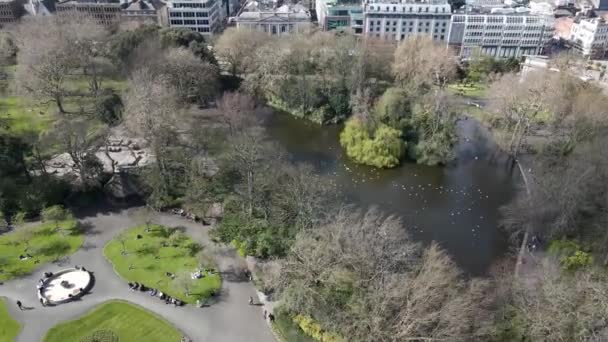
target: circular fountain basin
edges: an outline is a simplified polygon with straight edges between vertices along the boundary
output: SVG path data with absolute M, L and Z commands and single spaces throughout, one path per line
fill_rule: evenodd
M 51 277 L 44 280 L 43 286 L 39 291 L 38 296 L 50 304 L 59 304 L 68 302 L 81 296 L 91 288 L 92 284 L 92 275 L 87 271 L 73 268 L 63 270 L 56 273 Z

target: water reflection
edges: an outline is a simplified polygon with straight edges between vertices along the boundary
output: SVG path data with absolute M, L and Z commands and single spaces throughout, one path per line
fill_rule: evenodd
M 280 143 L 289 153 L 294 162 L 307 162 L 315 166 L 319 173 L 332 177 L 347 201 L 363 206 L 375 205 L 388 212 L 396 214 L 403 218 L 404 224 L 415 239 L 425 242 L 436 241 L 446 248 L 463 269 L 472 274 L 482 274 L 496 258 L 503 254 L 507 246 L 504 234 L 497 228 L 498 208 L 509 200 L 513 194 L 515 181 L 504 157 L 499 155 L 484 129 L 471 120 L 461 120 L 458 124 L 459 142 L 455 149 L 457 159 L 445 167 L 431 167 L 408 163 L 393 170 L 380 170 L 355 164 L 346 159 L 338 142 L 339 126 L 323 127 L 282 114 L 277 114 L 268 118 L 266 124 L 269 136 Z

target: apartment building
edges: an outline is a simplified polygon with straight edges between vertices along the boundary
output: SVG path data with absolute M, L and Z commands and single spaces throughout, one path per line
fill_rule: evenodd
M 608 20 L 604 17 L 597 18 L 583 18 L 575 19 L 571 26 L 570 37 L 570 42 L 573 49 L 585 56 L 593 58 L 601 58 L 605 57 L 608 50 Z
M 25 13 L 24 8 L 19 1 L 15 0 L 0 0 L 0 27 L 17 22 Z
M 364 4 L 364 31 L 366 36 L 374 37 L 398 41 L 403 40 L 412 35 L 426 35 L 437 41 L 447 41 L 450 26 L 451 8 L 446 0 L 429 0 L 417 1 L 405 0 L 396 3 L 380 2 L 385 0 L 374 0 Z
M 210 35 L 218 31 L 221 23 L 221 17 L 220 12 L 221 8 L 221 0 L 169 0 L 166 4 L 165 11 L 169 27 L 180 27 L 187 28 L 205 35 Z
M 348 0 L 316 0 L 316 10 L 319 26 L 325 31 L 329 31 L 339 29 L 350 29 L 354 34 L 359 35 L 363 34 L 364 23 L 363 8 L 360 2 Z
M 476 50 L 487 55 L 500 58 L 519 57 L 526 55 L 541 55 L 546 45 L 553 36 L 554 30 L 554 21 L 553 16 L 547 13 L 533 13 L 528 9 L 495 8 L 490 10 L 484 9 L 455 13 L 452 18 L 448 43 L 457 48 L 461 57 L 467 58 Z
M 71 0 L 58 3 L 55 5 L 56 13 L 59 16 L 73 17 L 76 16 L 86 16 L 95 19 L 100 25 L 111 26 L 117 25 L 120 21 L 121 5 L 118 1 L 114 2 L 108 1 L 97 0 L 89 1 L 79 1 Z
M 270 35 L 283 35 L 300 32 L 305 32 L 309 30 L 311 26 L 311 16 L 307 7 L 299 4 L 284 4 L 276 8 L 273 3 L 263 3 L 256 1 L 249 1 L 243 8 L 234 20 L 236 24 L 237 29 L 244 29 L 255 30 L 266 33 Z

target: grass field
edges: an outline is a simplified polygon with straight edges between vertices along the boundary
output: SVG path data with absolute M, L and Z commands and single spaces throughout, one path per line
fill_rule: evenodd
M 0 342 L 10 342 L 14 341 L 14 338 L 18 335 L 21 330 L 21 325 L 11 317 L 6 306 L 8 305 L 7 301 L 3 298 L 0 298 Z
M 470 84 L 456 83 L 448 85 L 448 90 L 457 95 L 468 97 L 478 98 L 486 96 L 487 89 L 485 85 L 479 84 Z
M 136 227 L 125 232 L 108 243 L 104 250 L 104 254 L 112 263 L 116 272 L 127 281 L 141 283 L 148 287 L 152 287 L 181 300 L 187 303 L 194 303 L 199 299 L 203 300 L 218 292 L 221 286 L 221 279 L 219 274 L 206 272 L 204 278 L 192 280 L 189 277 L 190 273 L 196 271 L 201 263 L 196 256 L 200 251 L 201 247 L 184 234 L 176 230 L 158 226 L 152 226 L 150 232 L 146 232 L 144 227 Z M 216 267 L 210 259 L 204 267 L 208 269 Z M 184 277 L 188 285 L 189 296 L 186 296 L 183 281 Z M 177 277 L 173 280 L 165 274 L 168 272 L 173 274 Z M 141 238 L 137 238 L 138 234 Z
M 121 301 L 111 301 L 101 305 L 86 315 L 76 320 L 60 324 L 50 329 L 43 341 L 48 342 L 66 342 L 89 341 L 86 337 L 94 336 L 95 332 L 105 331 L 113 333 L 118 337 L 118 341 L 172 342 L 179 342 L 183 335 L 169 323 L 160 317 L 137 306 Z M 105 341 L 104 339 L 90 339 L 90 341 Z M 106 339 L 110 342 L 115 340 Z
M 2 67 L 0 71 L 8 75 L 8 79 L 0 81 L 0 118 L 8 121 L 11 131 L 18 134 L 29 132 L 39 132 L 47 130 L 52 124 L 57 111 L 57 106 L 52 102 L 47 99 L 28 98 L 24 96 L 20 96 L 16 90 L 16 86 L 14 78 L 16 66 L 9 66 L 7 67 Z M 83 108 L 89 111 L 93 111 L 94 99 L 90 96 L 75 96 L 64 99 L 64 108 L 69 112 L 78 112 Z M 89 85 L 87 80 L 80 76 L 72 76 L 65 81 L 66 90 L 75 93 L 87 93 Z M 102 78 L 100 82 L 102 88 L 107 88 L 112 89 L 119 93 L 125 89 L 127 84 L 126 81 L 106 78 Z
M 55 222 L 44 223 L 35 227 L 21 227 L 14 231 L 0 236 L 0 282 L 13 278 L 29 274 L 41 265 L 59 258 L 73 253 L 80 248 L 83 242 L 83 237 L 76 221 L 72 220 L 58 223 L 61 229 L 57 230 Z M 33 257 L 25 260 L 20 260 L 19 255 L 29 254 Z

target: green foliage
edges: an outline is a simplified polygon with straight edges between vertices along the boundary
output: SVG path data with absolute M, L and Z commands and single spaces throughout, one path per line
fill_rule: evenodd
M 207 61 L 212 64 L 217 64 L 213 53 L 209 51 L 203 35 L 186 28 L 174 28 L 164 28 L 159 31 L 159 37 L 161 45 L 164 49 L 171 47 L 181 47 L 188 48 L 198 57 L 203 61 Z
M 114 90 L 110 89 L 105 89 L 95 100 L 95 114 L 98 120 L 104 123 L 112 126 L 116 124 L 120 121 L 122 117 L 123 105 L 122 101 L 120 97 Z
M 119 32 L 111 36 L 108 43 L 107 52 L 108 56 L 113 60 L 115 64 L 119 64 L 125 66 L 133 56 L 133 54 L 142 43 L 157 36 L 158 34 L 159 27 L 155 25 L 143 25 L 133 30 L 128 30 Z
M 41 215 L 43 222 L 56 222 L 68 220 L 72 220 L 73 218 L 70 212 L 62 206 L 58 205 L 55 205 L 50 207 L 44 208 L 41 213 Z
M 220 225 L 211 231 L 210 233 L 213 238 L 224 243 L 231 243 L 237 250 L 241 256 L 245 256 L 249 255 L 263 258 L 267 258 L 273 256 L 280 257 L 285 255 L 293 239 L 295 234 L 294 230 L 277 227 L 267 221 L 262 219 L 248 218 L 244 215 L 232 213 L 225 215 Z
M 560 260 L 563 268 L 567 270 L 572 271 L 585 267 L 589 266 L 593 264 L 593 257 L 588 253 L 583 251 L 577 250 L 573 255 L 564 257 Z
M 391 127 L 399 129 L 405 129 L 409 123 L 409 119 L 411 118 L 411 103 L 407 92 L 401 88 L 388 88 L 376 104 L 375 111 L 375 115 L 377 119 Z
M 344 129 L 340 135 L 340 143 L 344 147 L 349 158 L 358 163 L 383 168 L 390 168 L 398 166 L 405 152 L 405 143 L 402 139 L 401 132 L 384 124 L 379 124 L 371 136 L 368 127 L 358 118 L 352 118 L 346 122 Z
M 324 330 L 312 317 L 299 314 L 293 317 L 293 321 L 308 335 L 312 337 L 315 341 L 326 342 L 341 342 L 345 340 L 335 333 L 329 332 Z
M 431 105 L 416 105 L 415 107 L 411 125 L 415 131 L 417 143 L 413 150 L 413 154 L 411 157 L 421 164 L 430 165 L 440 165 L 449 162 L 453 157 L 453 153 L 452 148 L 457 139 L 455 132 L 455 121 L 451 112 L 443 113 L 437 110 Z
M 469 82 L 475 83 L 487 81 L 488 76 L 492 74 L 501 74 L 516 71 L 519 69 L 519 61 L 515 58 L 501 59 L 480 55 L 471 59 L 466 70 L 466 77 Z
M 550 255 L 552 255 L 558 258 L 564 270 L 573 271 L 592 265 L 594 260 L 591 254 L 582 250 L 580 245 L 572 240 L 562 239 L 560 240 L 555 240 L 550 243 L 548 251 Z

